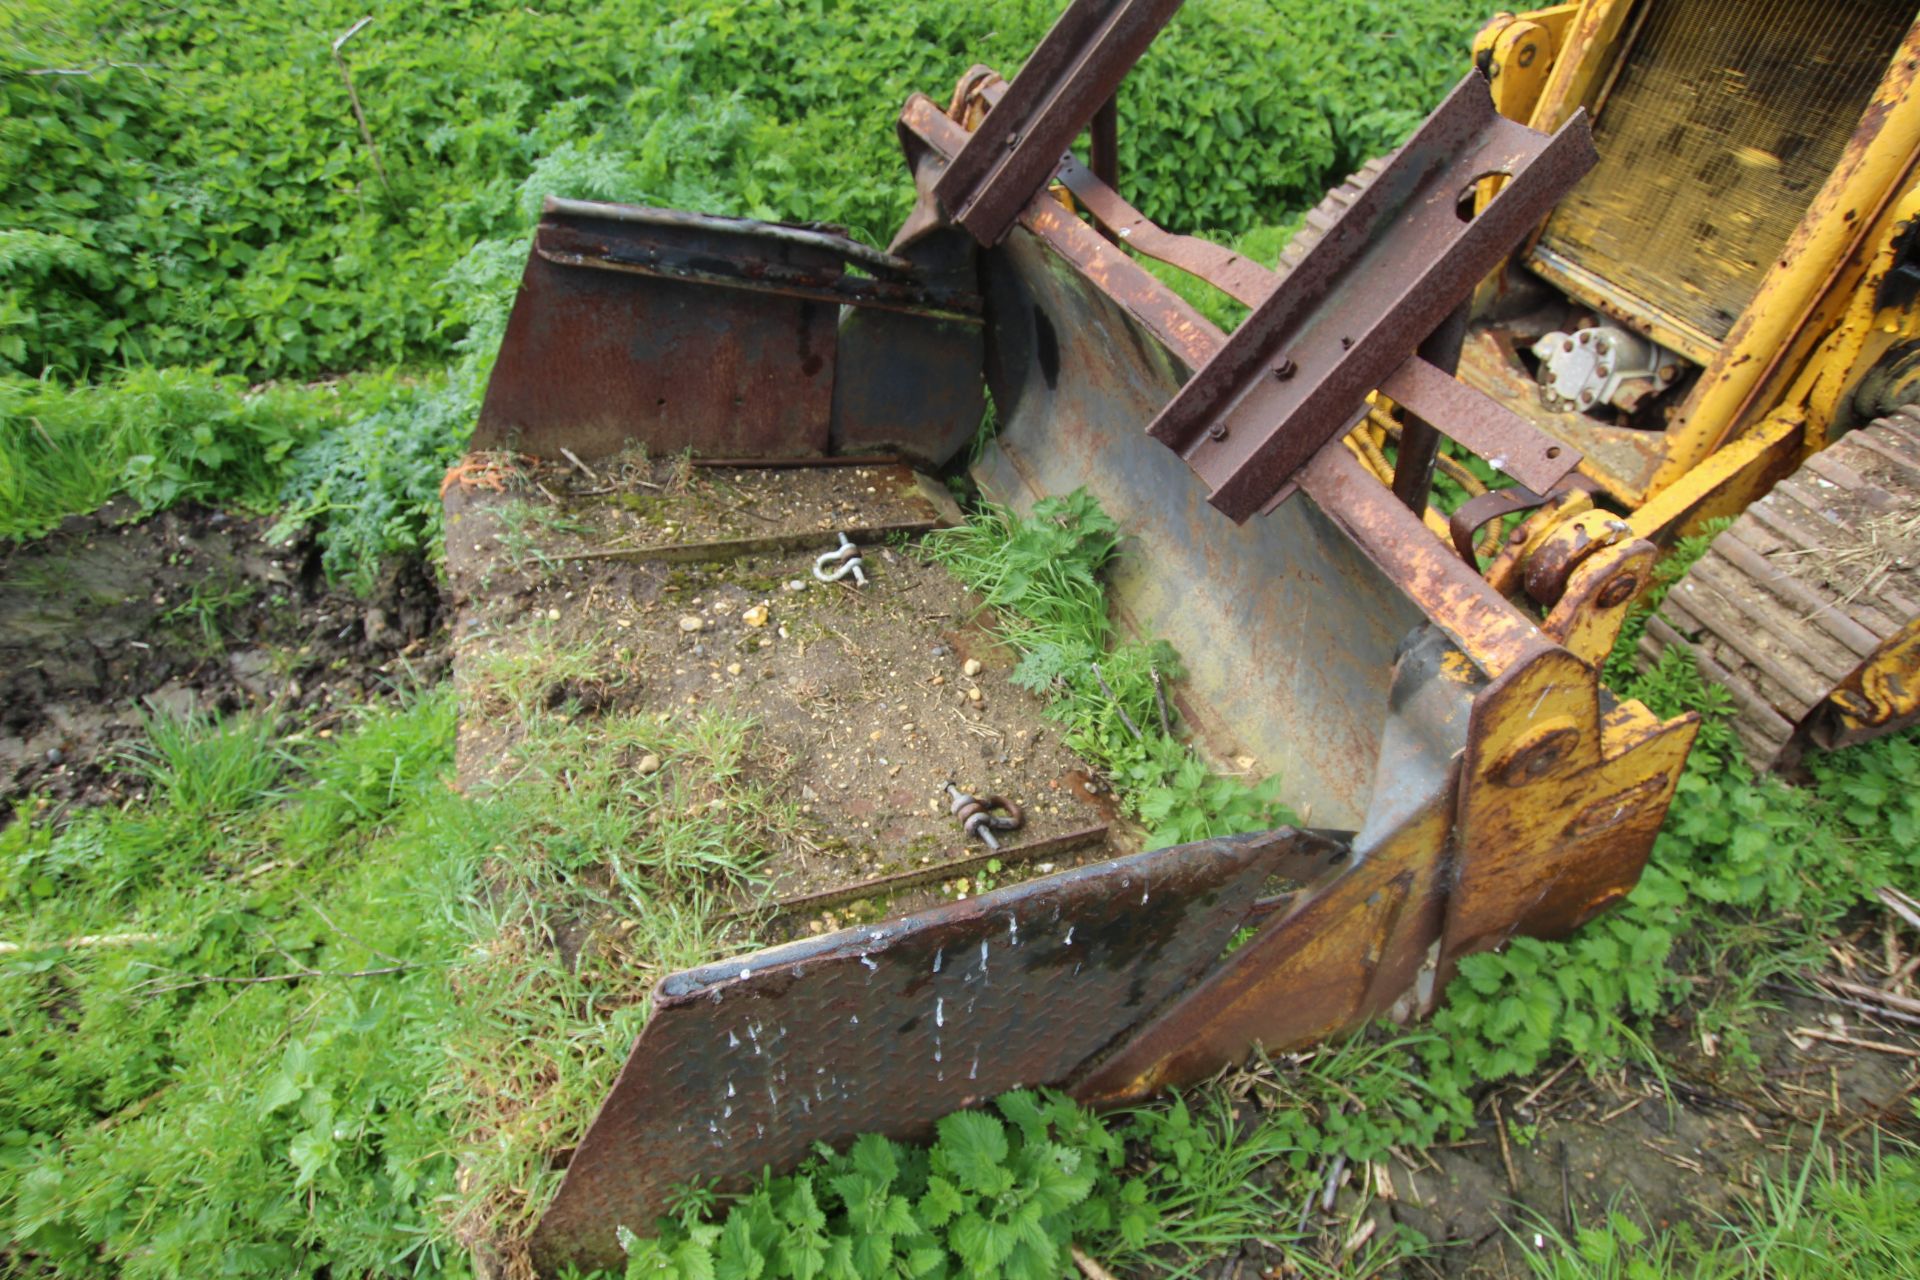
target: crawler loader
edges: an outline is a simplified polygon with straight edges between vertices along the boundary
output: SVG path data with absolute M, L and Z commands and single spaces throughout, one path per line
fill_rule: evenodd
M 548 469 L 540 488 L 594 529 L 591 503 L 620 504 L 618 544 L 572 554 L 566 597 L 612 613 L 664 716 L 719 700 L 760 723 L 804 812 L 830 799 L 859 867 L 820 869 L 733 909 L 760 916 L 868 899 L 865 921 L 665 977 L 614 1086 L 574 1147 L 556 1135 L 564 1177 L 529 1244 L 539 1271 L 619 1263 L 621 1229 L 646 1234 L 681 1183 L 735 1188 L 866 1130 L 917 1138 L 941 1115 L 1017 1086 L 1048 1084 L 1105 1107 L 1386 1018 L 1427 1013 L 1466 954 L 1576 929 L 1633 889 L 1697 728 L 1609 692 L 1599 671 L 1669 542 L 1745 509 L 1646 627 L 1648 651 L 1686 646 L 1742 700 L 1742 730 L 1766 758 L 1883 729 L 1911 718 L 1916 612 L 1901 591 L 1920 418 L 1909 413 L 1912 161 L 1920 135 L 1912 9 L 1777 3 L 1764 23 L 1707 2 L 1599 0 L 1493 21 L 1474 44 L 1472 69 L 1403 146 L 1330 195 L 1276 269 L 1155 225 L 1125 200 L 1117 147 L 1122 82 L 1180 0 L 1073 0 L 1011 81 L 977 66 L 940 100 L 914 94 L 895 123 L 916 204 L 884 250 L 828 227 L 549 199 L 461 475 L 486 477 L 502 453 Z M 958 517 L 937 478 L 965 468 L 984 497 L 1023 512 L 1084 489 L 1123 532 L 1107 587 L 1119 630 L 1171 643 L 1186 667 L 1161 714 L 1224 768 L 1278 780 L 1295 824 L 1153 850 L 1106 809 L 1086 772 L 1040 778 L 1046 720 L 1023 720 L 1018 691 L 946 695 L 954 648 L 971 642 L 937 567 L 888 546 Z M 457 635 L 505 644 L 531 615 L 480 557 L 499 521 L 497 484 L 452 484 L 447 492 L 449 569 L 462 595 Z M 1245 321 L 1224 333 L 1139 264 L 1169 262 L 1246 304 Z M 968 897 L 929 899 L 927 884 L 982 865 L 981 829 L 1017 882 Z M 947 758 L 1048 803 L 1012 804 L 910 771 Z M 1468 478 L 1467 454 L 1502 481 L 1445 516 L 1431 502 L 1435 466 Z M 807 738 L 822 702 L 884 711 L 871 736 Z M 463 777 L 498 745 L 477 709 L 462 720 Z
M 1546 608 L 1558 598 L 1565 567 L 1643 538 L 1663 546 L 1731 520 L 1649 620 L 1640 649 L 1646 661 L 1679 649 L 1735 698 L 1737 728 L 1755 765 L 1790 764 L 1805 748 L 1843 745 L 1912 724 L 1920 713 L 1920 223 L 1919 29 L 1909 0 L 1834 4 L 1787 0 L 1735 5 L 1702 0 L 1592 0 L 1493 19 L 1473 41 L 1473 56 L 1502 114 L 1545 130 L 1583 110 L 1591 117 L 1599 162 L 1479 291 L 1459 375 L 1583 455 L 1578 483 L 1552 495 L 1496 491 L 1453 515 L 1463 546 L 1483 519 L 1541 502 L 1496 551 L 1488 576 L 1497 588 Z

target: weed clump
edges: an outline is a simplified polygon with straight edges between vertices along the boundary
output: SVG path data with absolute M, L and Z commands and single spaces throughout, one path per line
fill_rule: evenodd
M 928 535 L 927 551 L 983 597 L 999 637 L 1022 654 L 1011 681 L 1051 699 L 1049 714 L 1066 725 L 1065 741 L 1077 752 L 1105 768 L 1135 815 L 1147 826 L 1153 848 L 1279 825 L 1293 819 L 1278 797 L 1279 778 L 1254 782 L 1216 773 L 1175 733 L 1166 687 L 1183 674 L 1177 653 L 1163 641 L 1120 641 L 1108 617 L 1100 575 L 1120 549 L 1121 530 L 1084 489 L 1038 502 L 1027 518 L 995 505 L 985 504 L 965 524 Z

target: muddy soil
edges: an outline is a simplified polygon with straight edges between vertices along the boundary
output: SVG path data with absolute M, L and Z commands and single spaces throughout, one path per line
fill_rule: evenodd
M 1676 1012 L 1656 1039 L 1660 1067 L 1636 1066 L 1589 1077 L 1580 1061 L 1562 1060 L 1530 1078 L 1504 1081 L 1483 1090 L 1476 1105 L 1476 1126 L 1466 1137 L 1418 1151 L 1400 1150 L 1370 1166 L 1319 1168 L 1313 1201 L 1289 1211 L 1286 1228 L 1318 1228 L 1322 1258 L 1346 1274 L 1490 1279 L 1530 1276 L 1526 1255 L 1546 1252 L 1617 1211 L 1653 1231 L 1689 1224 L 1699 1240 L 1711 1241 L 1721 1224 L 1745 1222 L 1747 1206 L 1765 1207 L 1763 1185 L 1805 1160 L 1816 1134 L 1866 1155 L 1885 1132 L 1920 1140 L 1909 1100 L 1920 1086 L 1920 1026 L 1873 1018 L 1825 1000 L 1784 994 L 1750 1032 L 1757 1065 L 1734 1065 L 1718 1050 L 1710 1056 L 1686 1009 Z M 1384 1241 L 1396 1225 L 1414 1229 L 1431 1244 L 1424 1256 L 1385 1271 L 1362 1266 L 1369 1242 Z M 1277 1251 L 1254 1243 L 1210 1271 L 1211 1280 L 1293 1275 Z M 1266 1076 L 1285 1075 L 1285 1062 L 1239 1076 L 1238 1088 L 1254 1104 Z
M 90 515 L 71 518 L 47 538 L 0 548 L 0 825 L 12 819 L 13 802 L 31 793 L 50 802 L 111 803 L 139 789 L 137 777 L 112 767 L 123 745 L 140 734 L 143 714 L 225 713 L 262 706 L 315 722 L 405 686 L 435 682 L 447 669 L 439 589 L 428 567 L 419 560 L 394 562 L 366 600 L 325 582 L 312 544 L 270 545 L 265 535 L 272 522 L 185 505 L 141 521 L 116 502 Z

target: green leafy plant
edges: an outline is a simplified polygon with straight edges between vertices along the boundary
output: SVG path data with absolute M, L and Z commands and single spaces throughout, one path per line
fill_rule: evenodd
M 1072 748 L 1106 768 L 1126 802 L 1151 832 L 1150 848 L 1267 827 L 1292 820 L 1279 798 L 1279 780 L 1250 781 L 1216 773 L 1172 732 L 1165 687 L 1183 674 L 1177 654 L 1164 641 L 1119 642 L 1107 615 L 1101 573 L 1120 549 L 1121 530 L 1085 489 L 1070 494 L 1041 500 L 1026 518 L 989 503 L 964 524 L 929 536 L 926 545 L 931 555 L 982 596 L 998 636 L 1022 655 L 1011 677 L 1015 684 L 1051 698 L 1049 713 L 1066 725 L 1065 739 Z

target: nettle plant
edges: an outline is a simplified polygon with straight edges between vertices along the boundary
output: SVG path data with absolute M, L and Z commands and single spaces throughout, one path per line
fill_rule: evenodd
M 766 1179 L 714 1222 L 711 1193 L 685 1195 L 677 1219 L 661 1221 L 658 1236 L 646 1240 L 623 1228 L 628 1279 L 673 1277 L 677 1280 L 872 1280 L 876 1277 L 1006 1277 L 1010 1280 L 1053 1280 L 1068 1266 L 1074 1238 L 1113 1235 L 1140 1244 L 1155 1220 L 1145 1181 L 1124 1177 L 1125 1142 L 1102 1121 L 1058 1094 L 1016 1090 L 995 1100 L 995 1112 L 963 1111 L 941 1119 L 931 1147 L 906 1147 L 875 1135 L 863 1135 L 843 1154 L 824 1148 L 792 1175 Z

